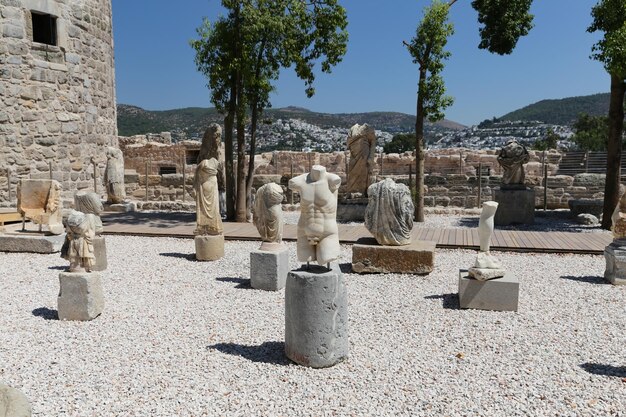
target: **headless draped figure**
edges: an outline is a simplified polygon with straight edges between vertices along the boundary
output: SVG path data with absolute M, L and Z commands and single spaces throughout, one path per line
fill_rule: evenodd
M 257 190 L 254 208 L 254 223 L 263 241 L 264 242 L 281 243 L 283 232 L 283 216 L 281 204 L 283 199 L 283 191 L 281 186 L 275 183 L 269 183 L 262 186 Z
M 197 226 L 194 232 L 197 235 L 217 235 L 222 234 L 223 230 L 219 207 L 219 199 L 217 179 L 217 175 L 219 163 L 215 158 L 201 160 L 197 167 L 194 179 L 194 188 L 196 195 L 196 214 Z
M 298 224 L 297 239 L 297 257 L 300 262 L 316 261 L 321 265 L 327 264 L 339 258 L 341 249 L 339 244 L 338 227 L 336 222 L 337 200 L 337 191 L 341 183 L 341 178 L 335 174 L 327 173 L 325 167 L 318 165 L 314 165 L 310 173 L 297 176 L 289 181 L 289 188 L 300 193 L 301 200 L 300 204 L 301 212 Z
M 82 272 L 84 271 L 91 272 L 91 268 L 95 265 L 95 256 L 93 242 L 95 235 L 95 220 L 96 216 L 92 214 L 87 214 L 72 210 L 67 219 L 66 226 L 67 239 L 61 254 L 63 258 L 70 261 L 69 272 Z

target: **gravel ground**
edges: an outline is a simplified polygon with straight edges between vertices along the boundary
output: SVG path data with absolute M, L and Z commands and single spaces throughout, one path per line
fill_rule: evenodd
M 457 268 L 470 266 L 476 253 L 464 250 L 437 250 L 435 271 L 426 276 L 392 275 L 358 275 L 349 273 L 350 247 L 344 246 L 340 263 L 345 273 L 349 293 L 350 355 L 347 361 L 326 370 L 309 369 L 289 363 L 284 356 L 284 292 L 264 292 L 249 288 L 249 252 L 258 247 L 259 242 L 226 242 L 226 257 L 214 263 L 195 262 L 193 240 L 107 236 L 109 270 L 102 273 L 106 302 L 104 314 L 92 322 L 61 322 L 56 319 L 57 274 L 66 264 L 58 255 L 0 254 L 0 379 L 24 392 L 31 401 L 34 416 L 275 416 L 345 415 L 356 416 L 408 415 L 449 416 L 590 416 L 623 415 L 626 411 L 626 287 L 616 287 L 603 283 L 604 260 L 598 256 L 497 253 L 504 266 L 521 278 L 519 313 L 457 309 Z M 294 268 L 295 244 L 288 243 Z

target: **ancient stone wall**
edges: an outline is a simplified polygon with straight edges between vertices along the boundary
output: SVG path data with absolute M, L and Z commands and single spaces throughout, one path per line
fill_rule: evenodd
M 16 186 L 20 178 L 52 178 L 61 182 L 63 189 L 62 196 L 67 205 L 77 190 L 93 188 L 94 164 L 99 193 L 104 196 L 105 192 L 102 180 L 106 163 L 106 146 L 117 146 L 117 134 L 111 0 L 0 0 L 0 206 L 15 206 Z M 42 40 L 42 26 L 54 27 L 56 35 Z

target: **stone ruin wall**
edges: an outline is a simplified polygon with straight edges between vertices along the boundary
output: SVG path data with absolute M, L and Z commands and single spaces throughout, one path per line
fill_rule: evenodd
M 196 164 L 185 162 L 185 175 L 182 174 L 183 159 L 194 160 L 201 143 L 197 141 L 187 141 L 171 144 L 166 133 L 159 136 L 138 136 L 130 138 L 118 138 L 125 157 L 127 195 L 134 200 L 141 201 L 146 199 L 146 182 L 148 186 L 148 202 L 171 202 L 184 200 L 189 203 L 194 201 L 193 178 Z M 482 190 L 481 200 L 485 201 L 493 198 L 493 189 L 500 186 L 502 171 L 497 161 L 496 151 L 471 151 L 463 149 L 428 150 L 425 163 L 426 206 L 462 207 L 469 208 L 477 206 L 478 190 L 477 166 L 480 161 L 483 165 Z M 277 182 L 285 188 L 290 177 L 309 171 L 311 165 L 322 164 L 331 172 L 338 173 L 345 184 L 349 152 L 317 153 L 278 151 L 260 154 L 255 157 L 256 170 L 253 184 L 255 188 L 269 182 Z M 556 175 L 561 157 L 560 153 L 553 151 L 547 153 L 548 169 L 548 208 L 568 208 L 567 200 L 583 198 L 603 198 L 604 176 L 596 174 L 579 174 L 575 176 Z M 415 160 L 411 152 L 383 155 L 381 175 L 380 156 L 377 155 L 374 175 L 379 179 L 389 177 L 408 184 L 410 166 L 413 173 Z M 541 152 L 530 151 L 531 159 L 526 166 L 526 184 L 536 190 L 536 207 L 543 207 L 544 190 L 543 185 Z M 160 167 L 175 167 L 177 173 L 159 175 Z M 146 181 L 146 163 L 150 160 L 148 176 Z M 286 191 L 286 203 L 291 197 Z M 297 203 L 297 195 L 293 201 Z
M 93 190 L 94 162 L 99 195 L 106 196 L 102 180 L 106 164 L 106 146 L 117 146 L 117 134 L 111 0 L 0 0 L 0 206 L 16 206 L 16 186 L 20 178 L 52 178 L 61 182 L 63 189 L 62 197 L 68 206 L 76 190 Z M 49 14 L 56 17 L 57 45 L 33 42 L 32 12 Z

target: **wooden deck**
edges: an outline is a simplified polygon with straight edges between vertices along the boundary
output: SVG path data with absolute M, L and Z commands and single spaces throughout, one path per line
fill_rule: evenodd
M 491 242 L 491 250 L 554 253 L 573 253 L 602 254 L 605 248 L 612 240 L 611 233 L 545 232 L 495 230 Z M 195 215 L 188 213 L 127 213 L 103 214 L 104 234 L 152 236 L 163 236 L 191 238 L 195 227 Z M 439 248 L 464 248 L 479 249 L 478 229 L 474 228 L 426 228 L 415 226 L 412 233 L 414 239 L 434 241 Z M 227 240 L 261 240 L 254 225 L 249 223 L 224 223 L 224 235 Z M 339 224 L 339 236 L 342 243 L 351 244 L 362 238 L 372 236 L 364 226 Z M 285 225 L 283 239 L 287 241 L 295 240 L 297 229 L 295 225 Z

